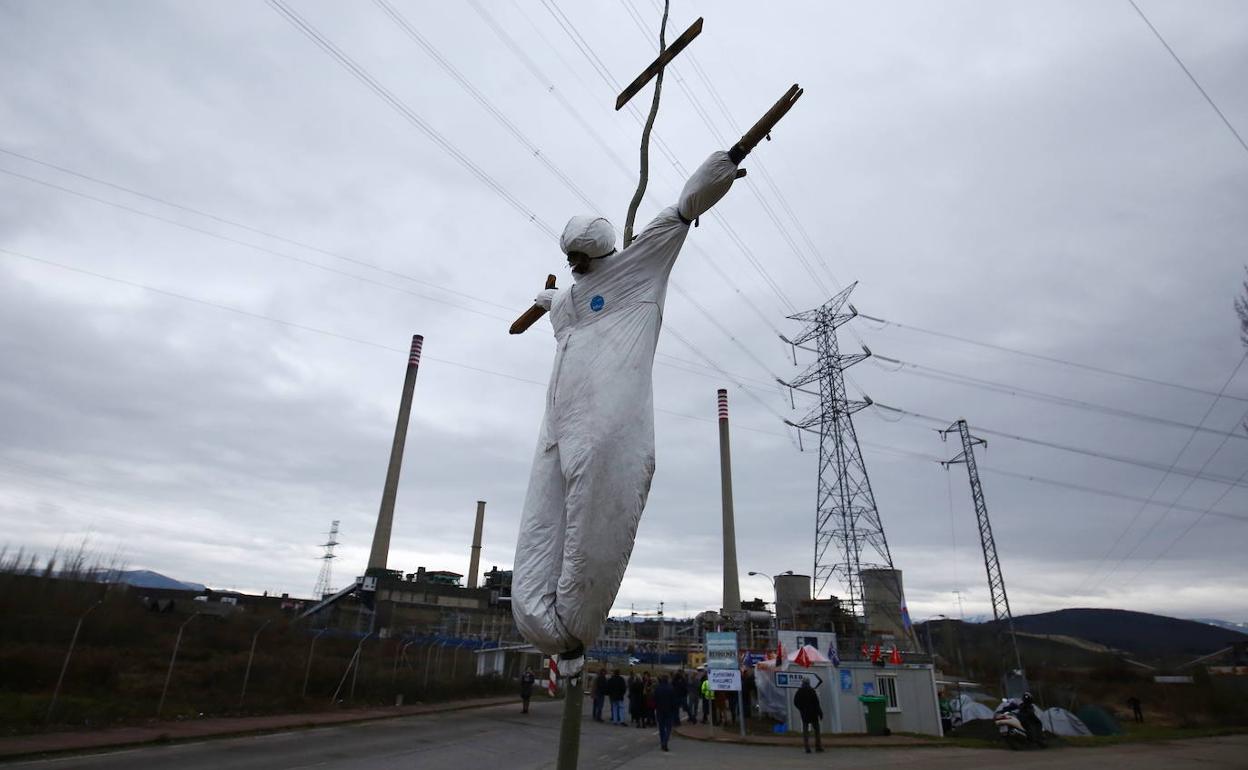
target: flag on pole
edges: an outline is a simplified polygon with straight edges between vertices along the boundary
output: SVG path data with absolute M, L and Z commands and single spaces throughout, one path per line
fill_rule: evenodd
M 785 658 L 784 659 L 783 647 L 782 643 L 778 641 L 777 644 L 776 659 L 778 667 L 779 666 L 783 665 Z
M 828 652 L 828 657 L 834 667 L 839 667 L 840 663 L 840 659 L 834 642 L 830 644 Z
M 881 645 L 877 643 L 874 648 L 872 652 L 871 659 L 872 663 L 879 663 L 882 658 L 882 650 Z
M 904 604 L 901 608 L 901 616 L 904 628 L 908 633 L 912 628 L 912 624 L 908 609 Z
M 547 684 L 548 694 L 552 698 L 556 696 L 558 687 L 557 683 L 558 675 L 558 667 L 556 659 L 553 656 L 548 659 L 549 665 L 548 686 Z
M 861 655 L 864 660 L 869 658 L 870 654 L 868 645 L 864 642 L 861 647 Z

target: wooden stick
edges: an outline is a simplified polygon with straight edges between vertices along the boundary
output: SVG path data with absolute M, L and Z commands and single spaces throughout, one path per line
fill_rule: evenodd
M 640 172 L 639 183 L 628 209 L 623 234 L 623 247 L 627 248 L 633 240 L 633 228 L 638 208 L 643 197 L 648 183 L 648 172 L 649 164 L 648 153 L 650 136 L 658 111 L 664 72 L 664 68 L 660 66 L 656 74 L 655 87 L 651 108 L 646 122 L 643 128 L 640 150 Z M 661 23 L 659 40 L 661 52 L 665 50 L 665 32 L 670 0 L 664 0 L 664 12 Z
M 763 138 L 768 136 L 771 130 L 805 92 L 795 83 L 764 115 L 758 122 L 742 136 L 738 144 L 746 153 L 751 152 Z
M 510 335 L 521 334 L 548 312 L 547 309 L 535 303 L 513 323 L 509 330 Z M 556 276 L 552 274 L 548 274 L 545 284 L 545 289 L 556 289 Z
M 652 79 L 694 39 L 701 33 L 703 26 L 703 18 L 699 18 L 677 38 L 670 47 L 661 49 L 660 55 L 627 87 L 619 94 L 615 107 L 617 112 Z

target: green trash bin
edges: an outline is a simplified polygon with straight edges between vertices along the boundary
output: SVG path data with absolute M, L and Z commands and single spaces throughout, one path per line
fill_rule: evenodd
M 886 707 L 887 699 L 882 696 L 863 695 L 858 698 L 864 709 L 867 733 L 873 735 L 890 735 L 886 717 Z

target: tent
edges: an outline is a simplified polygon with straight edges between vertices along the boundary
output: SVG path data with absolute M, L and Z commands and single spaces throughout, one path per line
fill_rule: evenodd
M 975 720 L 992 720 L 995 712 L 989 707 L 972 699 L 968 694 L 963 693 L 956 697 L 950 699 L 951 710 L 956 714 L 959 704 L 961 709 L 961 722 L 963 723 Z
M 1078 710 L 1077 716 L 1094 735 L 1102 736 L 1109 735 L 1117 735 L 1123 732 L 1122 728 L 1110 713 L 1101 707 L 1093 705 L 1085 705 Z
M 831 661 L 816 648 L 810 645 L 805 645 L 786 656 L 787 660 L 801 666 L 809 667 L 813 663 L 830 663 Z
M 1062 736 L 1089 736 L 1094 733 L 1073 713 L 1060 707 L 1052 707 L 1044 710 L 1037 710 L 1044 729 L 1051 734 Z

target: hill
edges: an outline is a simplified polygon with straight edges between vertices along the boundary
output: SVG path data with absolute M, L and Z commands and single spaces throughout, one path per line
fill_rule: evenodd
M 1140 612 L 1112 609 L 1078 608 L 1014 617 L 1015 630 L 1035 634 L 1070 636 L 1122 651 L 1142 660 L 1184 660 L 1210 653 L 1236 642 L 1248 641 L 1248 634 L 1200 622 Z
M 141 588 L 150 588 L 171 589 L 193 591 L 202 591 L 206 588 L 202 584 L 180 581 L 150 570 L 102 570 L 96 573 L 97 582 L 117 583 L 129 585 Z

